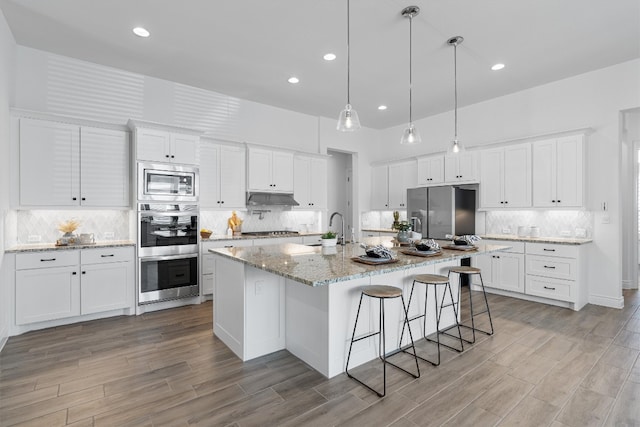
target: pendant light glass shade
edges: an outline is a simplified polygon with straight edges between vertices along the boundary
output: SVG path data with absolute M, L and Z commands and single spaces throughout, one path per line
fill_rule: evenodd
M 360 123 L 358 115 L 356 111 L 352 109 L 351 105 L 347 104 L 344 110 L 341 111 L 338 119 L 337 130 L 344 132 L 354 131 L 361 128 Z
M 401 14 L 405 17 L 409 17 L 409 122 L 407 127 L 404 131 L 400 143 L 403 144 L 416 144 L 421 142 L 421 138 L 418 131 L 413 124 L 412 119 L 412 20 L 414 16 L 418 15 L 420 10 L 418 6 L 408 6 L 402 10 Z
M 404 130 L 403 135 L 400 142 L 402 144 L 416 144 L 421 142 L 421 138 L 419 133 L 417 129 L 415 128 L 413 124 L 409 124 L 409 126 Z
M 336 128 L 338 131 L 349 132 L 360 129 L 360 121 L 357 112 L 352 107 L 350 103 L 350 1 L 347 0 L 347 103 L 344 110 L 341 111 Z
M 461 36 L 456 36 L 448 39 L 447 43 L 453 46 L 454 50 L 454 137 L 449 146 L 447 150 L 447 154 L 452 155 L 456 155 L 461 153 L 465 151 L 464 145 L 459 141 L 457 131 L 458 114 L 457 109 L 457 46 L 461 44 L 465 39 Z

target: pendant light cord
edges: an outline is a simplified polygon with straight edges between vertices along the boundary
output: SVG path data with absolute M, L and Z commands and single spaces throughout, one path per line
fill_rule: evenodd
M 409 125 L 412 126 L 412 24 L 413 14 L 409 14 L 409 23 L 410 21 L 409 30 L 409 70 Z
M 457 104 L 457 44 L 454 44 L 454 140 L 457 141 L 457 123 L 458 119 Z
M 347 0 L 347 104 L 350 104 L 350 0 Z

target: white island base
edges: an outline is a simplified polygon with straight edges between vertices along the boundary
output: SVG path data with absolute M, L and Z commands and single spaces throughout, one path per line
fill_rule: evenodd
M 245 361 L 280 350 L 286 349 L 328 378 L 344 372 L 350 341 L 362 288 L 372 284 L 385 284 L 404 288 L 404 302 L 408 302 L 414 274 L 447 274 L 448 266 L 459 265 L 457 260 L 415 267 L 397 271 L 347 280 L 320 286 L 311 286 L 216 254 L 215 261 L 214 332 L 238 357 Z M 385 300 L 386 341 L 384 346 L 388 352 L 397 349 L 402 327 L 402 311 L 400 299 Z M 356 336 L 378 328 L 379 300 L 364 297 Z M 378 336 L 354 344 L 349 368 L 357 366 L 378 357 Z M 424 310 L 424 285 L 417 285 L 409 312 L 410 317 Z M 430 294 L 427 323 L 427 335 L 435 331 L 434 301 Z M 423 336 L 423 322 L 421 318 L 411 323 L 413 336 L 416 341 Z M 452 324 L 454 319 L 451 309 L 444 309 L 442 323 L 445 327 Z M 452 287 L 454 298 L 458 299 L 457 280 Z M 406 332 L 403 345 L 408 343 Z

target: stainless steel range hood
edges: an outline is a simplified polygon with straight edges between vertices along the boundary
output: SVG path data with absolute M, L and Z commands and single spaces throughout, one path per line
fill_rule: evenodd
M 247 201 L 246 203 L 248 207 L 267 206 L 282 206 L 284 207 L 299 206 L 298 202 L 293 199 L 293 194 L 285 193 L 277 193 L 255 192 L 247 192 Z

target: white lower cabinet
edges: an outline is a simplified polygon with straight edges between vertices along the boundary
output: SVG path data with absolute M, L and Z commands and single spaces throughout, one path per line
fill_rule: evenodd
M 253 239 L 237 239 L 235 240 L 211 241 L 205 241 L 201 242 L 201 264 L 200 271 L 201 295 L 206 296 L 212 296 L 215 292 L 215 255 L 209 252 L 209 249 L 220 248 L 229 248 L 253 246 Z
M 61 250 L 16 254 L 15 290 L 16 326 L 119 309 L 132 308 L 134 301 L 135 276 L 134 271 L 134 252 L 132 247 L 75 250 Z
M 489 244 L 510 246 L 511 247 L 508 251 L 485 255 L 478 256 L 473 258 L 474 265 L 482 270 L 482 277 L 485 286 L 493 288 L 515 292 L 524 292 L 524 268 L 525 264 L 524 257 L 524 244 L 520 242 L 490 241 Z M 479 279 L 476 275 L 474 284 L 480 285 Z

